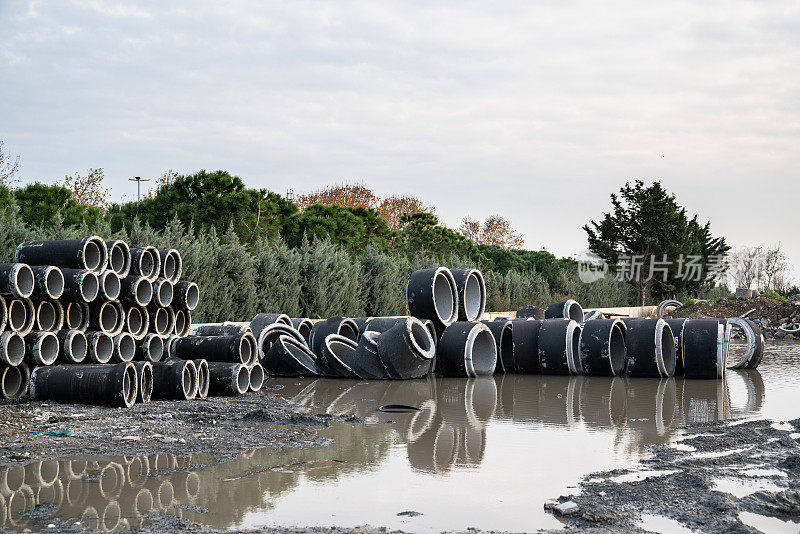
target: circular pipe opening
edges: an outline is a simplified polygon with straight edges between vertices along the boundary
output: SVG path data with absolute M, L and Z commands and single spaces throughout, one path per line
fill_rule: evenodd
M 167 280 L 161 280 L 161 284 L 158 284 L 158 303 L 166 308 L 168 306 L 172 303 L 172 284 Z
M 151 302 L 153 294 L 153 288 L 151 282 L 145 278 L 140 278 L 136 281 L 135 290 L 136 303 L 142 306 L 146 306 Z
M 55 307 L 51 301 L 41 301 L 37 309 L 37 316 L 36 321 L 39 330 L 48 331 L 52 331 L 56 325 L 57 319 L 57 313 Z
M 417 350 L 418 355 L 428 359 L 432 358 L 434 355 L 434 350 L 433 341 L 428 330 L 422 322 L 417 320 L 408 320 L 409 324 L 408 327 L 412 342 Z
M 101 333 L 96 337 L 95 346 L 95 353 L 98 363 L 108 363 L 113 355 L 114 345 L 113 340 L 110 336 Z
M 133 359 L 135 352 L 135 342 L 132 336 L 126 332 L 118 335 L 116 343 L 119 357 L 122 361 L 127 362 Z
M 338 331 L 338 334 L 354 341 L 357 341 L 359 336 L 358 329 L 354 322 L 348 319 L 344 319 L 340 324 Z
M 674 337 L 671 329 L 667 323 L 662 320 L 661 321 L 663 325 L 660 333 L 659 333 L 661 341 L 661 358 L 664 366 L 663 370 L 664 376 L 668 377 L 674 375 L 676 364 L 676 352 L 674 342 Z
M 111 300 L 116 300 L 120 295 L 121 288 L 120 279 L 114 271 L 106 271 L 102 276 L 102 280 L 103 292 L 106 297 Z
M 493 374 L 496 363 L 496 345 L 493 337 L 491 333 L 488 329 L 480 329 L 472 339 L 472 341 L 468 349 L 470 353 L 474 375 L 481 376 Z
M 434 304 L 437 314 L 443 323 L 447 324 L 451 322 L 456 311 L 456 303 L 454 298 L 455 290 L 454 286 L 450 278 L 440 271 L 436 273 L 433 283 L 433 290 Z
M 93 271 L 97 270 L 100 266 L 102 255 L 97 243 L 93 240 L 87 240 L 84 246 L 83 253 L 83 263 L 86 270 Z
M 117 309 L 109 303 L 104 303 L 99 310 L 99 326 L 103 332 L 112 332 L 118 324 L 119 318 Z
M 131 307 L 128 311 L 126 321 L 127 329 L 131 334 L 136 335 L 140 333 L 143 327 L 143 318 L 140 309 L 135 307 Z
M 201 398 L 205 398 L 208 396 L 208 392 L 210 383 L 210 378 L 208 364 L 204 359 L 197 366 L 198 394 Z
M 480 280 L 474 270 L 466 279 L 464 291 L 464 307 L 467 320 L 472 321 L 478 320 L 481 312 L 484 306 L 484 291 Z
M 513 327 L 510 321 L 503 330 L 501 334 L 499 352 L 497 356 L 497 360 L 502 360 L 503 355 L 511 356 L 513 353 L 513 336 L 512 331 Z M 512 369 L 506 369 L 506 372 L 510 372 Z
M 21 388 L 23 383 L 23 378 L 21 370 L 15 366 L 11 366 L 9 367 L 5 367 L 2 371 L 2 375 L 0 375 L 0 387 L 2 390 L 2 394 L 3 398 L 13 398 Z
M 187 327 L 185 313 L 181 310 L 175 310 L 175 331 L 176 335 L 181 336 L 185 335 Z
M 152 361 L 160 361 L 163 356 L 164 350 L 164 342 L 162 338 L 156 335 L 153 335 L 146 341 L 149 355 Z
M 119 243 L 114 243 L 110 251 L 109 256 L 109 266 L 112 271 L 118 274 L 124 272 L 126 261 L 126 256 L 122 247 Z
M 15 332 L 10 332 L 3 334 L 5 355 L 6 357 L 6 361 L 12 365 L 17 366 L 23 361 L 25 353 L 25 345 L 23 337 Z
M 59 348 L 59 344 L 58 340 L 54 334 L 49 332 L 41 334 L 39 345 L 41 362 L 46 365 L 50 365 L 55 362 L 58 356 Z
M 88 344 L 85 335 L 78 331 L 73 331 L 71 337 L 69 337 L 67 341 L 69 344 L 68 349 L 72 359 L 76 363 L 84 360 L 86 356 L 88 348 Z
M 152 254 L 149 249 L 145 249 L 139 256 L 139 273 L 141 277 L 150 278 L 153 274 L 155 265 L 154 260 Z
M 81 329 L 85 319 L 83 307 L 80 306 L 76 303 L 70 301 L 67 305 L 66 316 L 67 329 L 72 330 L 76 330 Z
M 14 285 L 16 289 L 18 298 L 26 298 L 32 295 L 35 282 L 33 272 L 29 266 L 25 264 L 18 264 L 14 271 Z
M 21 300 L 12 300 L 8 306 L 8 323 L 10 328 L 14 331 L 18 331 L 23 330 L 28 320 L 27 313 L 27 309 Z
M 96 274 L 87 271 L 83 276 L 80 286 L 80 291 L 83 299 L 87 302 L 92 302 L 97 297 L 99 290 L 99 282 Z
M 137 391 L 137 386 L 138 378 L 136 375 L 135 368 L 131 365 L 125 367 L 123 378 L 122 391 L 125 404 L 128 407 L 132 406 L 135 402 Z
M 182 391 L 184 395 L 187 399 L 191 396 L 193 390 L 194 380 L 193 374 L 187 362 L 183 366 L 181 374 L 181 383 Z
M 57 268 L 52 268 L 47 270 L 45 277 L 45 285 L 47 294 L 51 299 L 59 299 L 63 293 L 64 287 L 64 279 L 62 271 Z
M 169 325 L 169 319 L 168 314 L 165 308 L 157 308 L 154 319 L 156 333 L 163 336 L 166 332 Z
M 142 366 L 139 383 L 141 397 L 143 402 L 149 402 L 151 399 L 153 388 L 154 387 L 152 366 L 146 365 Z
M 253 352 L 251 343 L 247 336 L 243 336 L 240 338 L 239 349 L 239 354 L 240 360 L 243 365 L 248 365 L 251 361 Z
M 570 344 L 567 348 L 568 352 L 568 357 L 571 358 L 571 364 L 567 366 L 572 370 L 572 374 L 582 374 L 582 365 L 580 357 L 580 340 L 582 329 L 579 324 L 574 324 L 574 327 L 571 332 L 570 340 Z
M 581 306 L 575 301 L 569 300 L 566 305 L 567 309 L 565 315 L 565 316 L 579 323 L 582 323 L 584 319 L 584 315 Z
M 260 365 L 256 364 L 249 371 L 249 386 L 250 390 L 254 391 L 258 391 L 262 388 L 265 378 L 263 369 Z
M 298 331 L 305 340 L 308 340 L 310 337 L 312 325 L 310 322 L 302 321 L 298 324 L 297 329 Z
M 199 302 L 199 289 L 197 285 L 193 283 L 190 283 L 186 290 L 186 306 L 190 311 L 196 308 Z
M 250 374 L 248 368 L 241 366 L 237 368 L 236 384 L 237 382 L 237 390 L 239 394 L 243 394 L 249 390 L 250 384 Z
M 173 254 L 170 252 L 165 255 L 164 260 L 162 266 L 162 274 L 164 278 L 171 280 L 175 276 L 176 268 L 176 262 Z
M 625 335 L 620 323 L 615 323 L 611 329 L 609 343 L 609 356 L 611 368 L 614 375 L 622 374 L 625 370 L 626 354 Z

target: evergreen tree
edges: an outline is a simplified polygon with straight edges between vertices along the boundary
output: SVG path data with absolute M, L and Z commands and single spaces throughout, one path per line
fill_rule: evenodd
M 351 263 L 350 256 L 327 240 L 304 240 L 300 248 L 301 260 L 300 269 L 301 293 L 300 302 L 304 317 L 321 318 L 337 315 L 357 316 L 361 313 L 362 305 L 360 297 L 359 278 L 360 265 Z
M 271 243 L 263 240 L 258 243 L 254 252 L 255 261 L 256 303 L 256 313 L 284 313 L 292 317 L 297 317 L 301 315 L 300 300 L 301 291 L 300 278 L 301 254 L 295 249 L 290 249 L 281 239 Z

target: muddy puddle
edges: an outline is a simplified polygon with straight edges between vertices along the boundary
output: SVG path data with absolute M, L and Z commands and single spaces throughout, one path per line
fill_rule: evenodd
M 675 444 L 681 437 L 680 425 L 737 418 L 769 418 L 778 422 L 798 417 L 797 391 L 800 386 L 800 343 L 771 343 L 758 371 L 730 371 L 725 381 L 504 375 L 483 379 L 430 379 L 401 382 L 364 382 L 328 379 L 270 379 L 267 387 L 309 412 L 356 416 L 366 423 L 338 423 L 318 431 L 331 445 L 306 449 L 267 448 L 250 451 L 239 458 L 219 463 L 210 455 L 127 457 L 66 457 L 0 469 L 0 526 L 13 531 L 61 529 L 66 525 L 106 531 L 121 531 L 143 527 L 152 513 L 161 512 L 214 528 L 371 525 L 419 532 L 474 529 L 522 531 L 562 527 L 562 523 L 543 509 L 543 503 L 554 496 L 576 492 L 579 481 L 588 473 L 627 467 L 646 457 L 648 444 Z M 669 531 L 674 525 L 664 517 L 646 516 L 638 525 L 656 531 Z M 752 514 L 746 518 L 755 527 L 760 521 L 770 530 L 797 523 L 773 523 Z M 721 478 L 717 488 L 743 495 L 748 489 Z M 406 405 L 418 408 L 407 412 L 396 407 L 380 411 L 390 405 Z

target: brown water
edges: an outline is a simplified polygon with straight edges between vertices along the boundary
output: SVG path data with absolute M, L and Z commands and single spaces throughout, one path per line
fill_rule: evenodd
M 123 530 L 141 525 L 145 514 L 160 510 L 217 528 L 272 526 L 336 525 L 346 527 L 365 524 L 415 531 L 475 528 L 516 531 L 558 527 L 562 524 L 542 509 L 545 500 L 573 491 L 582 476 L 593 471 L 629 466 L 646 455 L 645 446 L 655 443 L 673 443 L 681 437 L 675 427 L 688 423 L 743 417 L 781 420 L 798 418 L 797 392 L 800 381 L 800 343 L 771 343 L 759 371 L 730 371 L 725 381 L 505 375 L 482 379 L 431 379 L 401 382 L 364 382 L 328 379 L 270 379 L 267 385 L 298 405 L 338 415 L 352 414 L 364 419 L 366 424 L 338 424 L 320 431 L 333 445 L 305 450 L 268 448 L 252 451 L 235 460 L 207 467 L 211 459 L 203 454 L 181 459 L 166 455 L 137 458 L 106 457 L 61 459 L 0 470 L 0 526 L 16 530 L 42 528 L 49 520 L 28 519 L 21 513 L 35 504 L 53 503 L 58 517 L 103 530 Z M 392 403 L 420 407 L 414 413 L 383 413 L 377 409 Z M 397 515 L 410 510 L 423 515 Z

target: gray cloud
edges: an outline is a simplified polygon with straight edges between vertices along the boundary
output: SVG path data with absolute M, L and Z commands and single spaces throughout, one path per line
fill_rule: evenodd
M 104 166 L 116 199 L 135 194 L 129 176 L 158 176 L 165 170 L 228 169 L 254 187 L 305 190 L 342 180 L 364 180 L 381 192 L 413 192 L 436 205 L 445 222 L 455 227 L 462 215 L 505 214 L 526 235 L 528 246 L 571 255 L 586 245 L 581 226 L 610 207 L 608 194 L 628 179 L 661 179 L 684 205 L 738 245 L 782 242 L 791 258 L 800 259 L 800 240 L 794 236 L 800 193 L 800 110 L 800 7 L 794 2 L 614 3 L 570 2 L 292 2 L 288 3 L 106 2 L 0 2 L 0 136 L 23 160 L 23 179 L 50 181 L 91 166 Z

